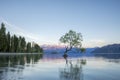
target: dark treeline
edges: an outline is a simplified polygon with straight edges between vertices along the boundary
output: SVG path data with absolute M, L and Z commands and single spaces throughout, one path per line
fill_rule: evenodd
M 10 33 L 11 32 L 6 32 L 5 24 L 3 23 L 1 23 L 0 32 L 0 52 L 12 52 L 19 53 L 17 52 L 22 53 L 35 53 L 33 52 L 38 53 L 43 52 L 43 49 L 37 44 L 33 42 L 34 43 L 28 42 L 26 42 L 24 37 L 20 36 L 19 37 L 15 35 L 15 34 L 11 36 Z

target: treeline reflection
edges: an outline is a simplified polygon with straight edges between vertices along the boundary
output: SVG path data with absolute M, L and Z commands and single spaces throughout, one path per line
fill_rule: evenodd
M 23 71 L 25 67 L 29 67 L 31 65 L 29 64 L 34 64 L 39 61 L 41 57 L 42 59 L 42 55 L 40 54 L 28 54 L 24 55 L 11 55 L 7 56 L 9 55 L 4 55 L 0 56 L 0 80 L 21 80 L 22 78 Z

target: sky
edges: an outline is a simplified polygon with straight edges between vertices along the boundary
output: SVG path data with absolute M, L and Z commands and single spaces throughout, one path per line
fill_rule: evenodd
M 119 38 L 120 30 L 120 0 L 0 0 L 0 23 L 3 22 L 7 25 L 6 26 L 7 30 L 11 32 L 11 34 L 15 34 L 20 35 L 25 37 L 27 41 L 34 41 L 41 45 L 46 44 L 60 44 L 59 39 L 60 37 L 70 30 L 74 30 L 74 31 L 82 33 L 83 37 L 83 47 L 98 47 L 103 46 L 108 44 L 119 43 L 120 43 L 120 36 Z

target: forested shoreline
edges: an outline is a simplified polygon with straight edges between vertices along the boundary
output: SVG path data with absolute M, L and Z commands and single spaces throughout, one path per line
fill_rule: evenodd
M 9 31 L 7 33 L 6 31 L 5 24 L 3 23 L 1 23 L 0 32 L 0 52 L 4 52 L 4 53 L 8 52 L 13 53 L 39 53 L 43 52 L 43 50 L 39 45 L 34 42 L 30 43 L 32 42 L 26 42 L 25 38 L 21 36 L 17 36 L 14 34 L 15 35 L 11 35 Z

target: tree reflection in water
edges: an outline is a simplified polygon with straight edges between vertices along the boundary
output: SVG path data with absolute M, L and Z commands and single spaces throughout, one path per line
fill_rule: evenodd
M 30 64 L 35 64 L 35 62 L 36 62 L 43 56 L 39 54 L 25 54 L 23 55 L 1 55 L 0 58 L 0 80 L 21 80 L 22 78 L 23 71 L 26 65 L 28 68 Z
M 60 74 L 59 77 L 60 75 L 60 80 L 83 80 L 83 65 L 87 64 L 86 63 L 86 59 L 80 59 L 82 60 L 79 59 L 75 62 L 77 63 L 72 63 L 72 61 L 68 61 L 66 58 L 66 62 L 68 63 L 66 63 L 64 68 L 62 68 L 59 70 Z

